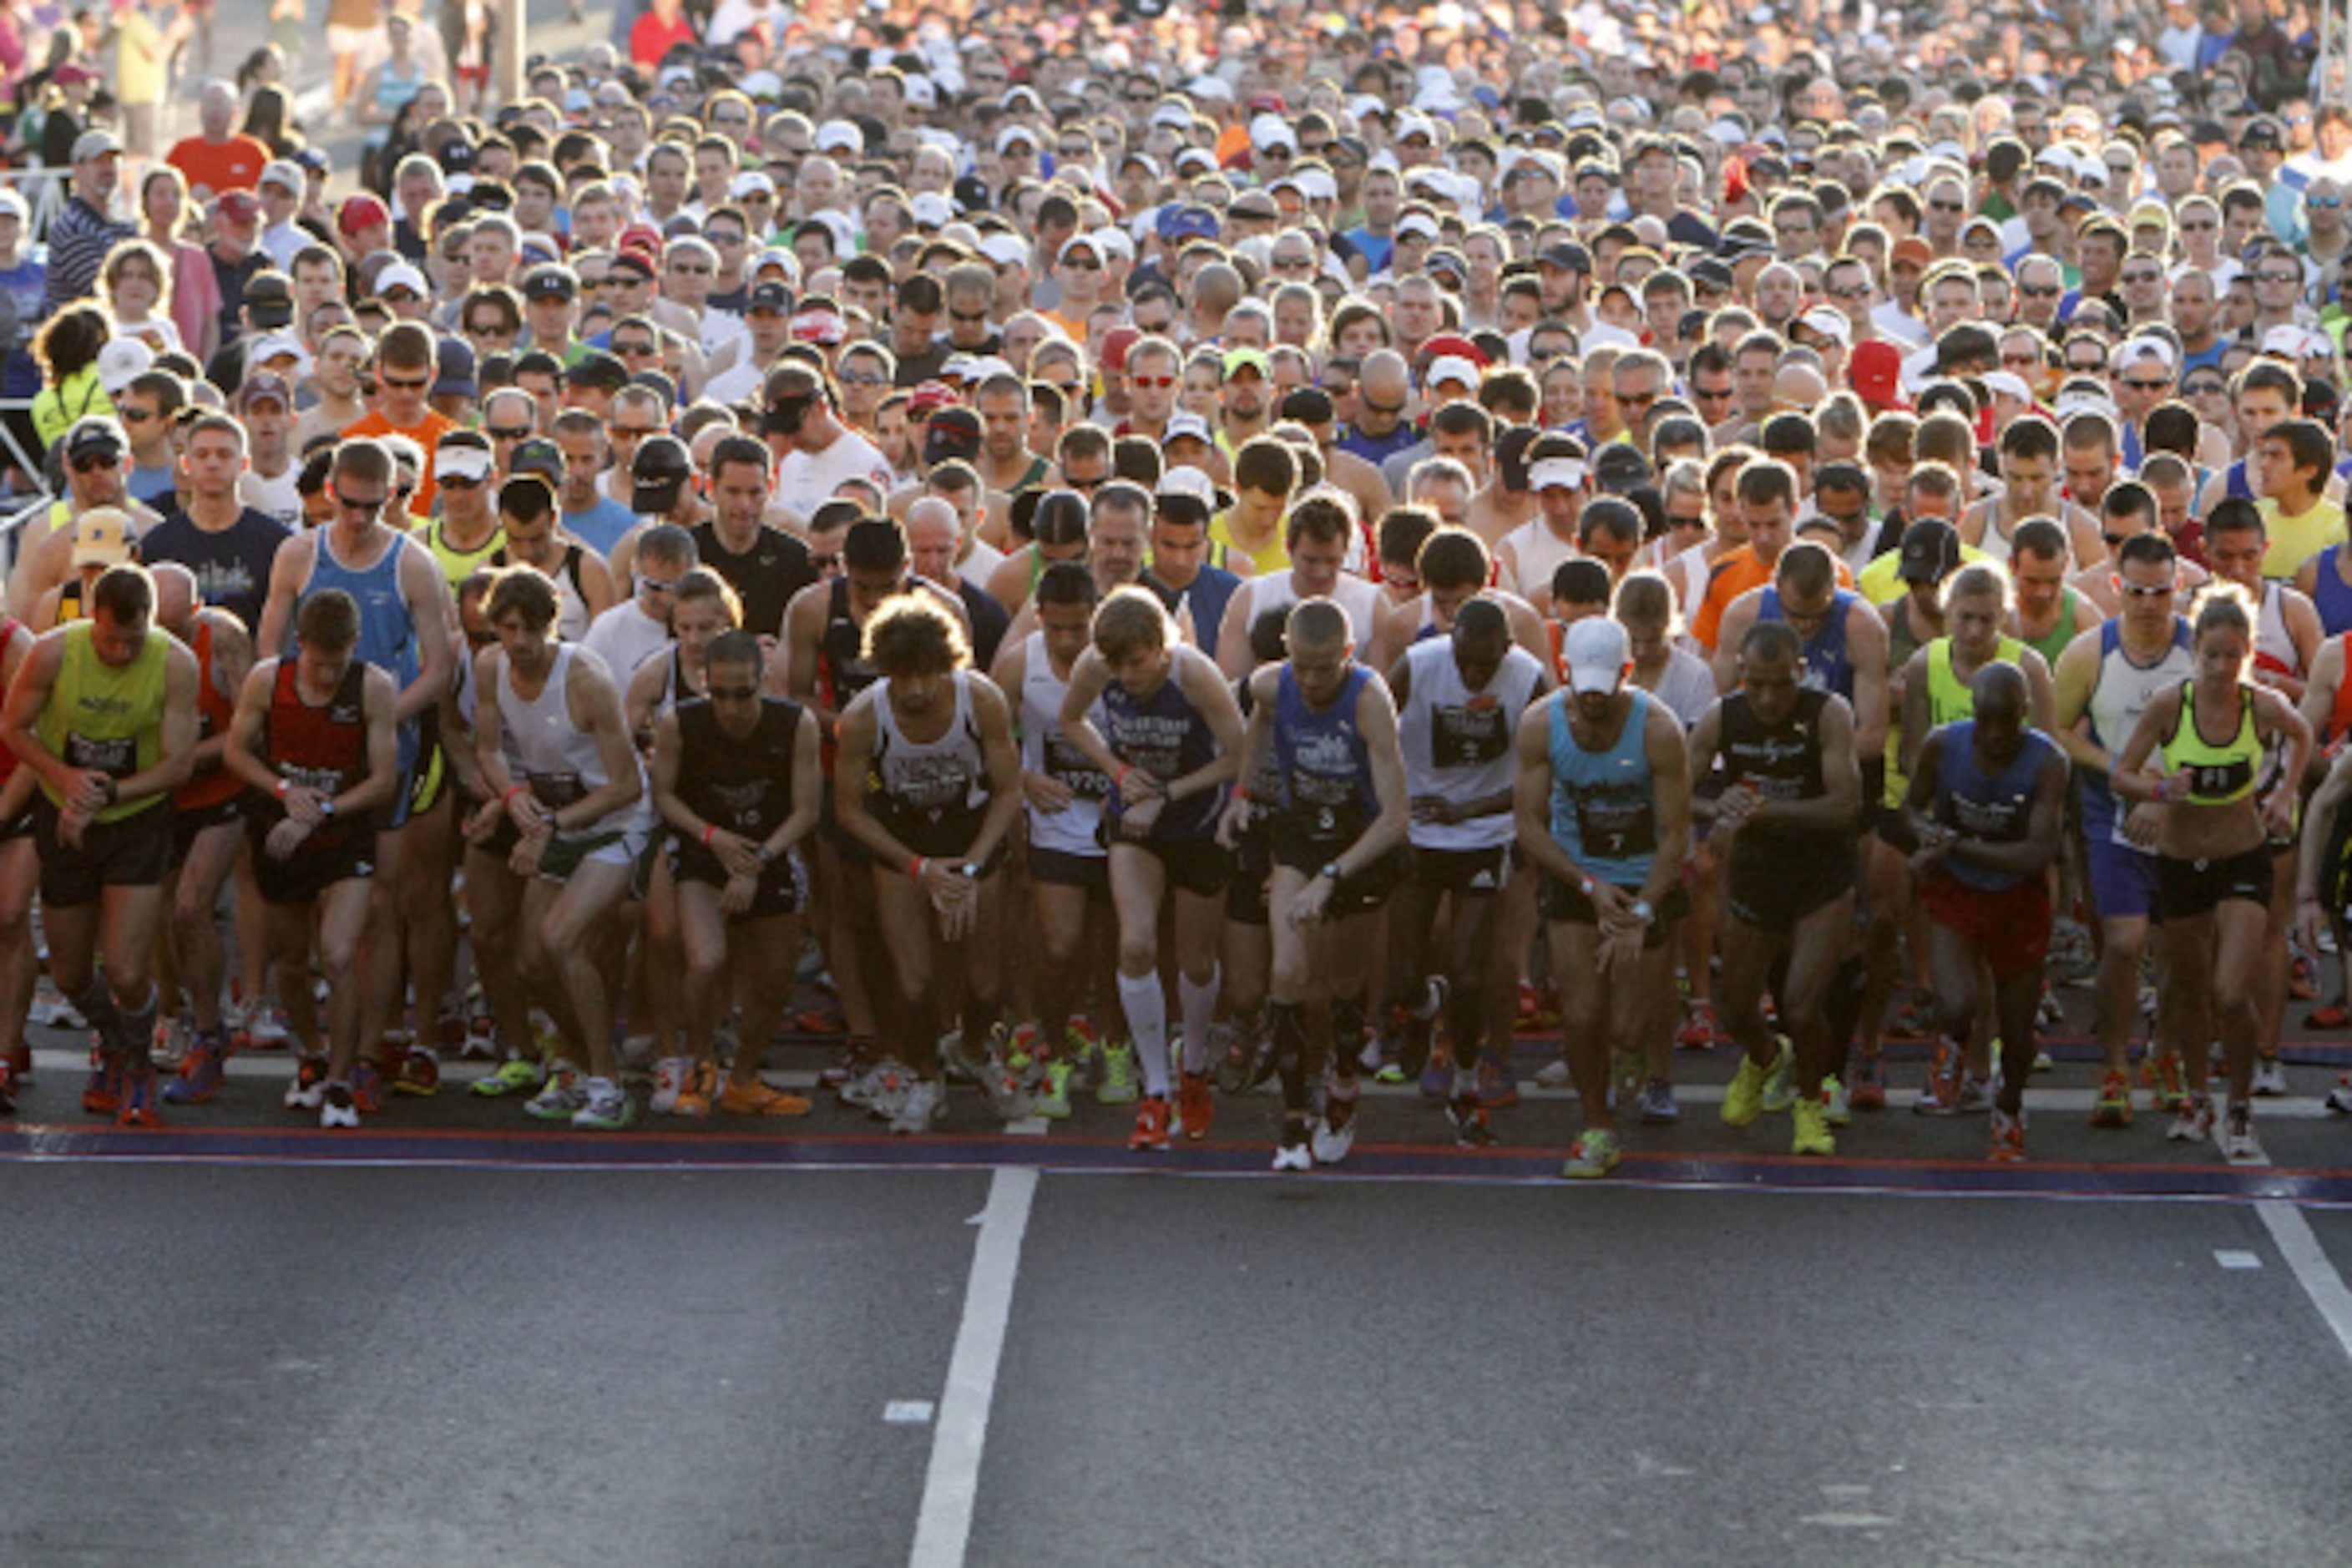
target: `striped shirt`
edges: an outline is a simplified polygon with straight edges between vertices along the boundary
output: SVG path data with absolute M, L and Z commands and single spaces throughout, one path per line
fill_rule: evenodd
M 62 306 L 94 293 L 104 258 L 116 244 L 137 234 L 131 225 L 114 222 L 79 195 L 68 195 L 46 234 L 48 248 L 47 271 L 42 312 L 46 319 Z

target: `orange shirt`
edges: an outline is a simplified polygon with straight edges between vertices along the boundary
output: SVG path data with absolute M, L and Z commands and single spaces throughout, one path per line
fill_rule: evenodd
M 1696 612 L 1690 618 L 1690 634 L 1711 652 L 1716 648 L 1722 616 L 1728 605 L 1743 593 L 1773 581 L 1775 567 L 1758 559 L 1751 545 L 1742 544 L 1727 552 L 1713 566 L 1706 593 Z M 1843 561 L 1833 558 L 1840 587 L 1853 587 L 1853 574 Z
M 409 510 L 419 516 L 430 515 L 437 489 L 432 475 L 434 454 L 441 436 L 457 427 L 457 423 L 429 406 L 418 426 L 403 429 L 393 426 L 381 412 L 371 413 L 341 433 L 346 438 L 401 434 L 416 442 L 424 454 L 424 472 L 417 493 L 410 499 Z

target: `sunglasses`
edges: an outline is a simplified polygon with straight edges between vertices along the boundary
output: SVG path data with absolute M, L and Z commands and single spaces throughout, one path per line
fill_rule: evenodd
M 1178 385 L 1181 378 L 1174 375 L 1164 374 L 1156 376 L 1149 375 L 1131 375 L 1129 379 L 1131 385 L 1138 388 L 1168 389 Z
M 2168 384 L 2166 379 L 2154 379 L 2127 377 L 2122 379 L 2120 384 L 2127 388 L 2138 391 L 2155 392 L 2163 390 Z
M 2153 598 L 2172 596 L 2176 591 L 2175 585 L 2170 584 L 2157 585 L 2125 583 L 2120 584 L 2122 593 L 2132 598 Z M 2119 545 L 2131 536 L 2105 535 L 2105 540 L 2111 545 Z
M 480 479 L 458 475 L 450 475 L 438 479 L 438 488 L 445 491 L 469 491 L 482 488 L 484 482 Z
M 2019 292 L 2027 298 L 2042 298 L 2056 297 L 2063 293 L 2063 287 L 2055 285 L 2020 285 Z
M 431 378 L 409 378 L 381 375 L 377 378 L 381 385 L 387 389 L 398 389 L 409 391 L 421 391 L 429 386 Z
M 740 686 L 725 686 L 710 685 L 706 687 L 706 695 L 714 700 L 730 700 L 742 701 L 758 698 L 761 694 L 758 685 Z
M 121 462 L 120 451 L 103 450 L 78 455 L 71 458 L 71 467 L 75 472 L 87 474 L 100 468 L 116 467 Z
M 493 441 L 505 440 L 518 440 L 527 438 L 531 433 L 530 426 L 511 427 L 500 427 L 486 425 L 483 429 L 485 435 Z

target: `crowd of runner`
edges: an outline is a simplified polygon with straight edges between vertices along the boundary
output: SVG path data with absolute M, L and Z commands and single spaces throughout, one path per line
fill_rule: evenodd
M 1391 26 L 1280 5 L 1220 30 L 1183 16 L 801 19 L 656 0 L 617 48 L 531 68 L 527 100 L 471 119 L 393 18 L 385 61 L 352 79 L 378 188 L 331 199 L 328 161 L 236 132 L 237 89 L 205 86 L 198 133 L 133 163 L 102 120 L 81 129 L 39 253 L 22 201 L 0 192 L 0 273 L 27 489 L 0 626 L 0 1108 L 28 1090 L 34 999 L 94 1037 L 83 1109 L 141 1128 L 213 1100 L 233 1053 L 288 1049 L 287 1107 L 345 1128 L 479 1057 L 466 1089 L 576 1127 L 811 1110 L 761 1070 L 783 1027 L 839 1037 L 828 1089 L 910 1135 L 958 1118 L 1068 1117 L 1076 1095 L 1133 1109 L 1136 1150 L 1211 1137 L 1222 1100 L 1278 1091 L 1277 1170 L 1344 1160 L 1366 1079 L 1415 1083 L 1471 1148 L 1517 1100 L 1514 1031 L 1554 1019 L 1583 1119 L 1565 1173 L 1612 1170 L 1622 1122 L 1674 1123 L 1676 1050 L 1736 1049 L 1724 1122 L 1787 1115 L 1796 1154 L 1824 1155 L 1857 1111 L 1988 1116 L 1990 1158 L 2020 1160 L 2059 984 L 2090 987 L 2101 1058 L 2093 1119 L 2262 1160 L 2252 1101 L 2287 1089 L 2278 1040 L 2345 938 L 2352 605 L 2339 337 L 2352 118 L 2269 8 L 2179 5 L 2103 58 L 2048 25 L 1906 33 L 1897 15 L 1454 7 Z M 1932 1042 L 1924 1072 L 1890 1083 L 1890 1035 Z

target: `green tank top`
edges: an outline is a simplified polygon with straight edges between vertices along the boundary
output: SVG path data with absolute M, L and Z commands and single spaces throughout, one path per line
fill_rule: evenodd
M 2075 634 L 2077 595 L 2070 585 L 2063 589 L 2061 612 L 2051 631 L 2040 638 L 2027 641 L 2026 645 L 2041 654 L 2054 673 L 2059 658 Z
M 478 569 L 488 564 L 505 545 L 503 527 L 494 529 L 488 542 L 478 550 L 470 552 L 460 551 L 445 543 L 443 522 L 437 519 L 430 521 L 416 531 L 455 591 Z
M 81 620 L 68 626 L 61 665 L 37 731 L 43 743 L 69 767 L 100 770 L 121 781 L 153 766 L 160 755 L 161 728 L 165 704 L 167 659 L 173 639 L 159 630 L 150 630 L 138 655 L 120 668 L 108 666 L 95 653 L 92 623 Z M 98 813 L 98 822 L 116 821 L 165 804 L 169 796 L 158 795 L 134 801 L 115 803 Z M 44 778 L 40 786 L 55 805 L 64 805 L 59 793 Z
M 2251 690 L 2241 686 L 2240 723 L 2228 740 L 2217 744 L 2207 741 L 2196 725 L 2193 682 L 2182 682 L 2180 715 L 2161 750 L 2168 771 L 2185 773 L 2189 780 L 2189 802 L 2203 805 L 2224 805 L 2245 798 L 2253 793 L 2263 755 L 2254 720 Z
M 1928 644 L 1928 692 L 1931 726 L 1937 727 L 1973 717 L 1973 684 L 1962 683 L 1954 673 L 1951 640 L 1948 636 Z M 1998 642 L 1995 661 L 2022 665 L 2020 656 L 2027 646 L 2017 638 L 2004 636 Z

